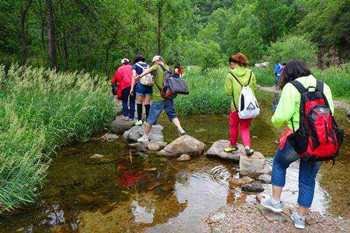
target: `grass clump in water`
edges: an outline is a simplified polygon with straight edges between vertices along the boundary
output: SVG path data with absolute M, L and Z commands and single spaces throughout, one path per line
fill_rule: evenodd
M 113 102 L 107 93 L 109 86 L 104 80 L 97 76 L 93 77 L 85 73 L 59 73 L 41 68 L 23 68 L 13 65 L 6 74 L 4 66 L 0 66 L 0 82 L 1 86 L 0 103 L 0 213 L 9 212 L 23 205 L 33 202 L 44 181 L 50 161 L 49 154 L 54 152 L 62 146 L 77 141 L 84 140 L 90 135 L 108 124 L 115 114 Z

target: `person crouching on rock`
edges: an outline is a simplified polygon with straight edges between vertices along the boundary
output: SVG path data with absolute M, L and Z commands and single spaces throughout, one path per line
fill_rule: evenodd
M 173 99 L 165 99 L 161 96 L 160 89 L 163 85 L 164 81 L 164 69 L 169 70 L 168 66 L 164 64 L 162 57 L 157 55 L 153 57 L 152 62 L 152 66 L 146 70 L 140 75 L 136 76 L 135 81 L 136 82 L 146 75 L 152 73 L 154 77 L 153 94 L 153 102 L 150 109 L 149 115 L 146 122 L 144 134 L 141 138 L 138 139 L 138 142 L 145 143 L 149 142 L 149 134 L 151 130 L 153 125 L 156 125 L 158 118 L 164 109 L 170 121 L 174 123 L 177 128 L 180 135 L 181 136 L 185 134 L 185 130 L 181 126 L 180 122 L 176 115 Z
M 254 152 L 250 147 L 251 146 L 250 133 L 249 128 L 251 124 L 251 119 L 240 119 L 238 113 L 239 98 L 242 89 L 242 85 L 246 86 L 248 85 L 256 93 L 256 81 L 255 74 L 251 70 L 247 68 L 248 64 L 248 61 L 245 55 L 241 53 L 237 53 L 229 57 L 229 63 L 231 70 L 226 76 L 225 85 L 225 91 L 228 96 L 232 97 L 231 104 L 231 108 L 229 116 L 230 138 L 230 146 L 224 149 L 225 152 L 233 152 L 238 151 L 237 141 L 238 135 L 238 127 L 240 126 L 241 137 L 247 156 L 251 156 Z
M 260 200 L 262 205 L 266 208 L 278 213 L 282 212 L 283 206 L 281 199 L 282 190 L 285 185 L 286 177 L 286 171 L 290 164 L 300 159 L 299 184 L 298 211 L 293 213 L 292 218 L 297 228 L 301 229 L 305 229 L 305 216 L 311 206 L 313 200 L 315 188 L 315 179 L 322 162 L 318 161 L 307 160 L 301 159 L 299 154 L 295 151 L 288 138 L 293 132 L 299 128 L 300 116 L 301 95 L 294 84 L 304 88 L 314 87 L 318 88 L 317 80 L 312 76 L 310 71 L 302 60 L 290 60 L 287 63 L 279 84 L 279 88 L 283 90 L 276 110 L 272 118 L 272 122 L 275 127 L 282 127 L 285 123 L 288 126 L 279 141 L 279 147 L 273 161 L 272 176 L 272 197 L 268 198 L 264 197 Z M 334 106 L 330 88 L 325 84 L 323 84 L 323 94 L 326 98 L 329 104 L 329 108 L 334 114 Z M 289 82 L 294 81 L 293 84 Z M 300 144 L 302 143 L 300 139 Z

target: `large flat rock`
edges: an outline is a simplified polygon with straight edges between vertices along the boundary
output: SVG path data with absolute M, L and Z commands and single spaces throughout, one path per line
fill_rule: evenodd
M 130 129 L 124 132 L 123 137 L 123 139 L 127 142 L 135 142 L 143 135 L 144 131 L 144 126 L 135 126 Z M 155 142 L 155 141 L 159 141 L 163 142 L 164 141 L 164 137 L 162 132 L 163 128 L 164 127 L 160 125 L 157 125 L 153 126 L 149 136 L 150 141 Z
M 168 145 L 161 151 L 160 150 L 159 155 L 167 157 L 174 157 L 179 156 L 183 154 L 186 154 L 194 156 L 197 155 L 201 155 L 203 154 L 205 149 L 206 149 L 206 145 L 198 140 L 188 135 L 185 135 L 178 138 Z
M 113 122 L 112 121 L 111 127 L 111 131 L 116 134 L 121 134 L 133 127 L 135 123 L 134 121 L 127 121 L 123 119 L 123 116 L 117 116 Z
M 244 153 L 244 146 L 240 144 L 238 145 L 239 149 L 237 152 L 234 152 L 228 153 L 223 150 L 228 147 L 229 147 L 230 143 L 228 140 L 218 140 L 220 141 L 216 141 L 206 153 L 206 156 L 210 157 L 214 157 L 218 158 L 225 159 L 233 161 L 238 162 L 240 158 L 240 154 L 243 153 Z
M 271 169 L 265 158 L 262 154 L 258 152 L 253 152 L 255 153 L 251 156 L 247 156 L 244 152 L 240 154 L 239 169 L 241 175 L 244 176 L 248 176 L 254 178 L 263 174 L 267 174 L 271 173 Z

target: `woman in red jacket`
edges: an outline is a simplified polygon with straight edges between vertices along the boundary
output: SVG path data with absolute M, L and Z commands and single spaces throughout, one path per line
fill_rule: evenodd
M 117 93 L 118 99 L 122 99 L 123 112 L 123 116 L 124 120 L 134 120 L 135 108 L 135 97 L 131 95 L 130 94 L 131 87 L 132 73 L 132 67 L 129 63 L 129 59 L 125 58 L 123 59 L 122 60 L 122 66 L 118 68 L 118 69 L 111 81 L 112 85 L 118 85 L 118 88 Z

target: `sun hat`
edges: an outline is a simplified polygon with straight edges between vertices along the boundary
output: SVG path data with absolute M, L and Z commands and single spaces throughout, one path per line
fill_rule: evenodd
M 163 62 L 163 58 L 161 56 L 157 55 L 153 57 L 152 62 L 153 63 L 159 60 L 162 60 Z
M 121 64 L 128 63 L 130 62 L 129 59 L 125 58 L 124 57 L 121 61 Z

